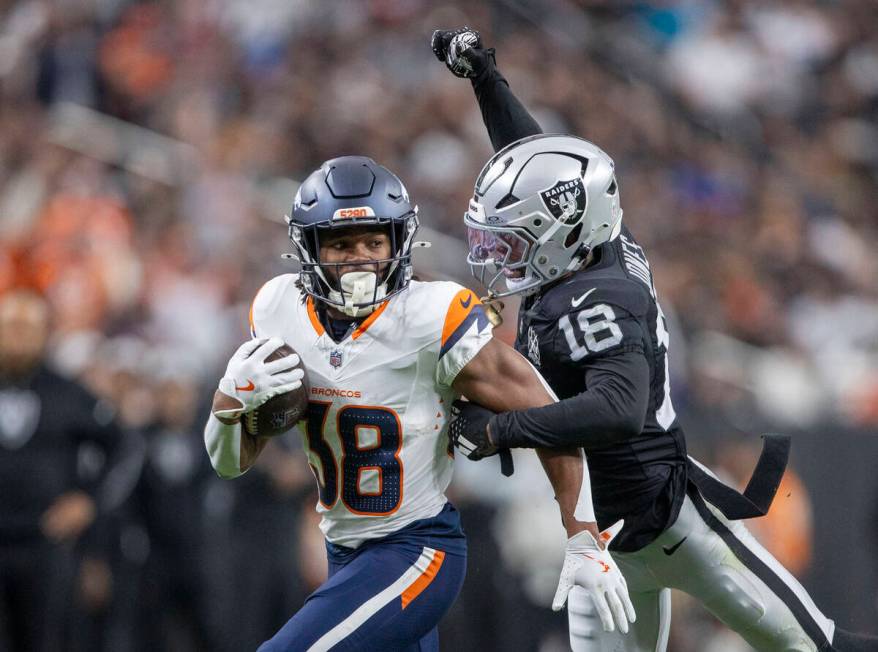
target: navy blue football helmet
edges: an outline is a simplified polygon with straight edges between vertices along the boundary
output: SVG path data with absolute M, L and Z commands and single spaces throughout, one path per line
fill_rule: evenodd
M 301 265 L 300 278 L 302 288 L 305 293 L 356 318 L 371 312 L 386 299 L 404 290 L 412 277 L 411 251 L 414 236 L 418 227 L 417 207 L 412 205 L 407 192 L 400 179 L 386 168 L 363 156 L 344 156 L 326 161 L 300 184 L 288 219 L 289 236 Z M 391 240 L 391 257 L 383 260 L 356 263 L 365 273 L 355 273 L 356 280 L 343 282 L 338 280 L 338 274 L 326 274 L 327 269 L 351 266 L 351 263 L 321 263 L 320 250 L 321 233 L 359 225 L 385 228 Z

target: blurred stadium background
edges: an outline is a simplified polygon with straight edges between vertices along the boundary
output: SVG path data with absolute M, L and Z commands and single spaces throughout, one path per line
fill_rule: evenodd
M 142 443 L 140 461 L 75 548 L 80 564 L 62 615 L 70 650 L 252 650 L 291 615 L 326 572 L 315 518 L 313 482 L 294 436 L 275 443 L 258 468 L 232 483 L 213 477 L 200 438 L 208 398 L 231 350 L 245 337 L 248 304 L 261 283 L 288 268 L 279 255 L 288 249 L 283 221 L 298 180 L 328 157 L 366 153 L 400 174 L 420 207 L 423 229 L 434 248 L 416 252 L 417 274 L 472 284 L 464 265 L 462 215 L 476 174 L 491 152 L 469 84 L 451 76 L 428 49 L 431 30 L 467 24 L 481 30 L 508 79 L 547 131 L 576 133 L 599 143 L 617 162 L 625 219 L 649 253 L 672 330 L 673 391 L 693 452 L 737 483 L 747 478 L 759 446 L 758 433 L 775 430 L 794 434 L 792 467 L 769 517 L 749 523 L 760 539 L 803 581 L 821 608 L 844 628 L 878 632 L 878 436 L 878 7 L 873 0 L 775 0 L 767 2 L 688 0 L 467 0 L 336 0 L 0 0 L 0 291 L 30 286 L 47 296 L 55 315 L 48 364 L 85 384 L 111 408 L 128 435 Z M 501 481 L 493 464 L 459 463 L 452 491 L 470 538 L 470 569 L 464 593 L 442 627 L 444 650 L 564 650 L 566 618 L 547 609 L 560 563 L 561 533 L 546 480 L 520 455 L 518 475 Z M 684 596 L 677 594 L 670 650 L 718 652 L 749 649 Z M 81 474 L 96 473 L 101 459 L 87 448 L 81 454 Z

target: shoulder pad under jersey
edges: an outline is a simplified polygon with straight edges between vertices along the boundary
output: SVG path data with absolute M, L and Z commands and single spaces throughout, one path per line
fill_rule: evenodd
M 476 293 L 454 282 L 445 281 L 427 282 L 412 281 L 407 292 L 405 317 L 407 326 L 413 333 L 420 333 L 431 338 L 440 340 L 440 346 L 446 347 L 451 346 L 467 329 L 473 323 L 477 323 L 477 331 L 481 331 L 487 318 L 482 305 Z
M 301 292 L 297 285 L 298 275 L 290 273 L 277 276 L 271 279 L 262 286 L 254 298 L 249 313 L 249 325 L 251 337 L 269 337 L 274 333 L 280 331 L 285 320 L 284 310 L 293 308 L 301 298 Z
M 607 304 L 620 308 L 635 317 L 640 317 L 647 314 L 652 299 L 647 286 L 632 279 L 599 273 L 589 274 L 587 269 L 576 273 L 569 279 L 553 287 L 540 298 L 539 305 L 534 306 L 540 315 L 549 319 L 554 319 L 566 314 L 578 312 L 588 307 L 600 304 Z

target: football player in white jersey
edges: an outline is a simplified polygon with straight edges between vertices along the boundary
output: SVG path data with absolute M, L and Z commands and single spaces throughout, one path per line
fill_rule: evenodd
M 241 430 L 240 416 L 277 394 L 298 388 L 303 377 L 299 356 L 310 380 L 310 408 L 302 431 L 308 459 L 318 483 L 321 524 L 329 559 L 329 579 L 310 596 L 300 611 L 259 650 L 438 650 L 437 623 L 457 596 L 465 574 L 466 546 L 457 511 L 444 497 L 454 464 L 446 426 L 452 403 L 460 394 L 498 411 L 549 404 L 555 398 L 532 366 L 512 348 L 492 338 L 492 327 L 481 301 L 470 291 L 452 282 L 412 281 L 411 252 L 419 218 L 399 178 L 366 157 L 341 157 L 325 163 L 300 186 L 289 222 L 289 234 L 302 268 L 299 274 L 280 275 L 262 286 L 253 303 L 249 320 L 253 339 L 243 344 L 232 358 L 219 387 L 204 436 L 214 469 L 223 477 L 235 477 L 248 469 L 266 442 Z M 587 473 L 578 450 L 537 451 L 555 491 L 570 540 L 559 590 L 564 596 L 574 582 L 588 589 L 602 613 L 604 628 L 626 630 L 634 615 L 623 579 L 603 546 L 594 521 Z M 265 358 L 286 342 L 299 354 L 266 363 Z

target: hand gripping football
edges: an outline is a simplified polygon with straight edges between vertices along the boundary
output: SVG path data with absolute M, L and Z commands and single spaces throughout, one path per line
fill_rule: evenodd
M 290 430 L 301 420 L 306 417 L 307 413 L 310 388 L 306 371 L 302 362 L 298 364 L 306 373 L 301 386 L 294 390 L 274 396 L 252 411 L 241 416 L 242 429 L 252 436 L 265 437 L 274 437 L 282 435 Z M 285 357 L 296 352 L 287 345 L 282 345 L 267 357 L 265 361 L 268 362 Z

